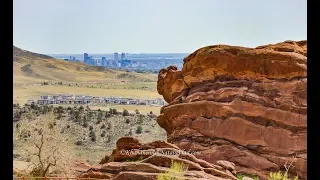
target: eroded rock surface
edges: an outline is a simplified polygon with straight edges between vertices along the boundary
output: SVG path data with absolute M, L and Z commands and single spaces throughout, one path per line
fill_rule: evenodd
M 126 180 L 130 179 L 133 180 L 155 180 L 162 173 L 167 172 L 173 162 L 177 162 L 183 164 L 187 167 L 187 171 L 183 172 L 180 176 L 187 180 L 199 180 L 203 179 L 222 180 L 236 180 L 235 173 L 236 175 L 235 166 L 233 163 L 226 161 L 218 161 L 223 166 L 216 165 L 197 158 L 192 153 L 183 151 L 173 144 L 161 141 L 157 141 L 147 144 L 143 144 L 137 139 L 130 137 L 122 137 L 117 142 L 117 149 L 115 149 L 111 155 L 104 157 L 100 164 L 93 166 L 78 177 L 87 178 L 99 178 L 103 179 Z M 178 177 L 177 175 L 171 175 L 171 177 Z
M 270 171 L 277 171 L 284 168 L 284 164 L 292 162 L 294 166 L 289 173 L 300 175 L 301 179 L 306 179 L 306 145 L 307 81 L 307 41 L 286 41 L 281 43 L 250 48 L 224 45 L 217 45 L 205 47 L 199 49 L 184 59 L 184 64 L 181 71 L 172 66 L 159 72 L 157 90 L 169 104 L 163 107 L 157 120 L 159 125 L 167 131 L 168 137 L 168 142 L 172 143 L 183 149 L 190 149 L 201 152 L 195 156 L 214 164 L 219 160 L 227 160 L 236 164 L 238 172 L 258 175 L 265 178 Z

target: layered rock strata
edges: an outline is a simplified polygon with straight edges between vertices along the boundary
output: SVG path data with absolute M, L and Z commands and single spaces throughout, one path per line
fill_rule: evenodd
M 238 180 L 235 176 L 235 164 L 227 161 L 218 161 L 216 165 L 197 158 L 192 153 L 183 151 L 173 144 L 161 141 L 157 141 L 147 144 L 143 144 L 138 140 L 131 137 L 122 137 L 117 142 L 117 148 L 112 153 L 101 160 L 100 164 L 92 166 L 89 170 L 79 176 L 83 178 L 98 178 L 102 179 L 125 180 L 131 179 L 132 180 L 156 180 L 159 175 L 168 171 L 173 161 L 184 165 L 188 169 L 178 174 L 169 174 L 170 177 L 181 177 L 186 180 L 200 180 L 204 179 L 221 180 Z
M 183 149 L 188 149 L 201 152 L 195 156 L 214 164 L 220 159 L 234 162 L 237 166 L 237 171 L 241 173 L 256 174 L 265 179 L 270 171 L 284 170 L 284 166 L 293 163 L 293 167 L 290 168 L 290 173 L 299 175 L 301 179 L 306 179 L 306 163 L 307 101 L 307 41 L 286 41 L 281 43 L 250 48 L 224 45 L 217 45 L 200 48 L 183 60 L 184 64 L 181 71 L 173 66 L 163 69 L 159 73 L 157 87 L 158 93 L 162 95 L 169 104 L 161 108 L 161 113 L 157 119 L 158 124 L 167 131 L 168 141 Z

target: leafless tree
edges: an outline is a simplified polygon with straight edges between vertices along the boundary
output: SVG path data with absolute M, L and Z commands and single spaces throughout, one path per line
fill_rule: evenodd
M 24 119 L 18 122 L 19 124 L 14 131 L 16 140 L 23 140 L 25 144 L 22 149 L 25 153 L 26 156 L 30 158 L 30 162 L 33 166 L 32 175 L 37 176 L 45 177 L 51 170 L 63 174 L 70 174 L 70 168 L 72 156 L 72 152 L 69 145 L 68 140 L 70 140 L 69 136 L 61 133 L 61 127 L 56 121 L 53 114 L 51 112 L 50 114 L 34 119 L 36 120 Z

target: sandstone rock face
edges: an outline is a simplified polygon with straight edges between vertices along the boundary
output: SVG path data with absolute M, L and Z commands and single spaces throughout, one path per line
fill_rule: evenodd
M 270 171 L 283 170 L 285 162 L 293 162 L 294 167 L 290 169 L 290 173 L 299 175 L 301 179 L 306 179 L 306 144 L 307 82 L 307 52 L 306 41 L 286 41 L 281 43 L 251 48 L 223 45 L 210 46 L 199 49 L 185 58 L 182 70 L 172 67 L 160 71 L 157 90 L 169 104 L 161 108 L 161 113 L 157 119 L 159 125 L 167 131 L 168 137 L 168 142 L 172 143 L 183 149 L 189 149 L 200 152 L 195 156 L 214 164 L 219 160 L 231 161 L 237 165 L 236 170 L 241 173 L 256 174 L 264 179 Z M 221 166 L 227 167 L 232 165 L 220 162 Z
M 165 173 L 170 167 L 173 162 L 178 162 L 186 166 L 187 170 L 178 176 L 174 174 L 170 175 L 170 177 L 179 177 L 183 176 L 184 179 L 189 180 L 200 180 L 204 179 L 221 180 L 238 180 L 235 176 L 235 166 L 233 163 L 226 161 L 218 161 L 223 166 L 216 165 L 197 158 L 190 152 L 185 152 L 174 145 L 163 141 L 157 141 L 147 144 L 143 144 L 138 140 L 131 137 L 122 137 L 117 142 L 117 149 L 114 150 L 112 154 L 105 157 L 100 164 L 92 166 L 79 176 L 83 178 L 99 178 L 103 179 L 126 180 L 130 179 L 133 180 L 155 180 L 161 173 Z

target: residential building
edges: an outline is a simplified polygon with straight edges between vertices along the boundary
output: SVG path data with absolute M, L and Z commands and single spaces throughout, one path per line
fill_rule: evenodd
M 149 100 L 143 99 L 126 98 L 112 97 L 101 97 L 95 96 L 95 97 L 84 95 L 76 95 L 76 96 L 68 94 L 61 94 L 59 95 L 52 95 L 54 96 L 44 95 L 40 96 L 40 99 L 36 101 L 38 102 L 36 103 L 44 105 L 47 104 L 88 104 L 92 103 L 97 104 L 104 104 L 104 103 L 109 104 L 113 104 L 132 105 L 163 105 L 167 104 L 162 98 L 154 99 L 147 99 Z M 32 104 L 36 102 L 33 100 L 29 100 L 27 104 Z
M 137 100 L 129 100 L 129 104 L 131 105 L 135 105 L 138 104 Z
M 98 104 L 103 103 L 104 99 L 100 97 L 93 97 L 92 99 L 92 103 L 94 103 Z
M 145 100 L 139 100 L 138 103 L 140 105 L 147 105 L 147 101 Z
M 128 104 L 128 99 L 126 98 L 121 98 L 120 100 L 120 104 L 125 104 L 123 105 Z

